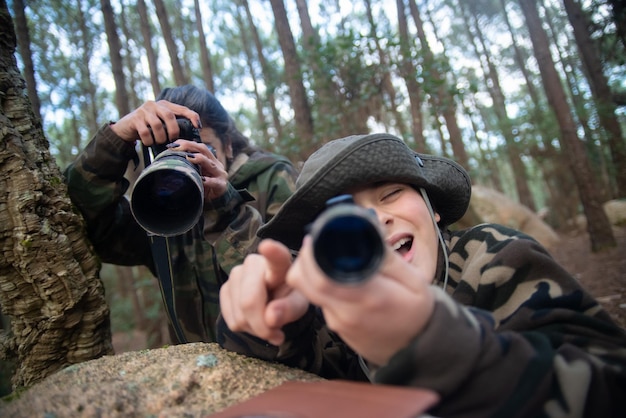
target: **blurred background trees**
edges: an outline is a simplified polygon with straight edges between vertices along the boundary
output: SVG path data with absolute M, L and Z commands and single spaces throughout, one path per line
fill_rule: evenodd
M 73 160 L 102 123 L 119 118 L 146 100 L 153 99 L 163 87 L 188 83 L 208 88 L 220 99 L 240 127 L 257 145 L 285 155 L 298 164 L 327 140 L 355 133 L 386 131 L 400 136 L 417 151 L 449 156 L 467 167 L 475 184 L 492 187 L 534 210 L 547 212 L 546 220 L 556 229 L 565 232 L 577 215 L 585 215 L 593 251 L 613 245 L 613 236 L 601 204 L 610 199 L 626 198 L 626 12 L 621 2 L 612 0 L 363 0 L 352 1 L 330 0 L 210 0 L 8 0 L 17 36 L 19 65 L 35 115 L 39 115 L 54 158 L 61 169 Z M 146 269 L 105 266 L 101 273 L 112 309 L 113 332 L 140 329 L 146 346 L 158 346 L 167 342 L 157 285 Z

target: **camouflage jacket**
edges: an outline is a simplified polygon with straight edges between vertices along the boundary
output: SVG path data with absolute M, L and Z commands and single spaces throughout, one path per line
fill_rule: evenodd
M 232 333 L 222 320 L 218 320 L 218 341 L 224 348 L 272 361 L 277 361 L 316 373 L 324 377 L 357 380 L 369 379 L 376 383 L 429 388 L 439 393 L 442 401 L 429 412 L 441 417 L 626 417 L 626 332 L 615 324 L 593 298 L 532 238 L 500 225 L 484 224 L 467 230 L 445 233 L 450 264 L 449 279 L 444 293 L 441 280 L 434 284 L 436 300 L 434 313 L 425 330 L 386 364 L 376 370 L 361 366 L 359 358 L 341 339 L 326 328 L 321 313 L 314 307 L 300 320 L 285 327 L 287 342 L 279 348 L 245 334 Z
M 215 341 L 215 322 L 219 312 L 219 289 L 233 266 L 241 263 L 247 254 L 256 250 L 258 227 L 271 218 L 295 188 L 296 170 L 286 158 L 260 151 L 247 155 L 242 154 L 236 158 L 237 170 L 229 175 L 230 184 L 226 194 L 205 206 L 203 220 L 189 232 L 171 238 L 149 237 L 132 216 L 128 200 L 125 195 L 130 183 L 124 176 L 130 161 L 137 161 L 137 152 L 133 144 L 124 142 L 105 124 L 77 158 L 64 172 L 70 198 L 84 216 L 87 226 L 87 234 L 102 262 L 123 265 L 145 265 L 158 277 L 167 313 L 174 330 L 179 329 L 172 336 L 173 342 Z M 157 246 L 164 255 L 159 264 L 154 262 L 153 252 Z

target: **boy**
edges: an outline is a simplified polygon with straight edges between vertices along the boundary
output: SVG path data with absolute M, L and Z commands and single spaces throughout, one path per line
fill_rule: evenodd
M 471 184 L 468 174 L 457 164 L 444 158 L 415 154 L 398 138 L 385 134 L 353 136 L 329 142 L 307 160 L 297 181 L 296 190 L 272 220 L 258 231 L 263 239 L 257 254 L 249 255 L 241 266 L 235 267 L 220 293 L 221 317 L 218 323 L 218 342 L 227 349 L 308 370 L 330 379 L 370 380 L 375 383 L 420 387 L 435 390 L 442 399 L 429 413 L 440 416 L 514 417 L 571 416 L 624 416 L 626 412 L 626 335 L 582 288 L 533 238 L 500 225 L 486 224 L 455 232 L 447 228 L 462 217 L 470 202 Z M 307 228 L 323 210 L 327 200 L 347 192 L 358 205 L 375 211 L 386 245 L 384 260 L 376 273 L 356 286 L 333 282 L 321 271 L 313 255 L 311 235 L 306 235 Z M 292 262 L 290 250 L 299 252 Z

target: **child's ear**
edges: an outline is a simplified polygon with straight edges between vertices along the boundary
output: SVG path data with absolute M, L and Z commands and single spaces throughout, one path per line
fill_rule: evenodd
M 435 212 L 434 215 L 436 222 L 439 223 L 441 219 L 441 217 L 438 212 Z

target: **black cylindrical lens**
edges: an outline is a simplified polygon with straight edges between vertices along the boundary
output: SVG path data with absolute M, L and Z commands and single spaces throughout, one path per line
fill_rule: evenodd
M 174 236 L 187 232 L 198 222 L 203 210 L 204 192 L 202 182 L 197 170 L 184 156 L 177 153 L 166 151 L 158 156 L 154 163 L 142 172 L 135 185 L 131 197 L 131 210 L 139 225 L 147 231 L 153 234 L 163 236 Z
M 329 278 L 342 283 L 358 283 L 367 279 L 377 270 L 384 255 L 384 242 L 377 226 L 375 217 L 365 209 L 357 206 L 344 204 L 329 208 L 315 223 L 312 229 L 314 244 L 314 256 L 319 266 Z

